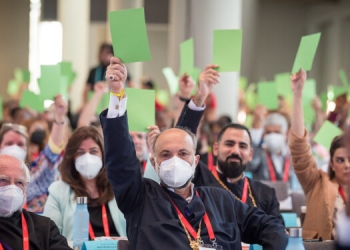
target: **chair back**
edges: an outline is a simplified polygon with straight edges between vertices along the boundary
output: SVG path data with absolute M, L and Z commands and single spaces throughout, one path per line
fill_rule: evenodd
M 117 250 L 130 250 L 130 244 L 128 240 L 119 240 L 117 246 Z

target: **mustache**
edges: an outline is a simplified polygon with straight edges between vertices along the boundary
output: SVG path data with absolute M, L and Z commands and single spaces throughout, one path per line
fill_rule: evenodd
M 242 159 L 239 155 L 235 154 L 233 154 L 229 156 L 226 158 L 227 163 L 230 159 L 236 159 L 240 161 L 240 164 L 242 164 Z

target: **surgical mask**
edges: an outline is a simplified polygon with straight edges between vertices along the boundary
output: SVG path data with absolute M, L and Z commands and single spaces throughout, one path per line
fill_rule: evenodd
M 264 144 L 265 144 L 268 151 L 275 154 L 279 153 L 284 149 L 285 145 L 286 142 L 285 137 L 283 134 L 275 133 L 269 133 L 264 136 Z
M 25 161 L 26 155 L 26 151 L 20 147 L 14 144 L 15 145 L 7 146 L 1 149 L 0 154 L 4 155 L 8 155 L 13 156 L 22 161 Z
M 0 205 L 1 203 L 0 210 L 0 217 L 9 217 L 15 212 L 21 209 L 23 205 L 24 201 L 24 194 L 22 190 L 18 187 L 15 185 L 8 185 L 6 186 L 0 187 Z
M 189 179 L 193 177 L 196 164 L 194 159 L 192 166 L 186 161 L 176 156 L 164 161 L 159 165 L 158 166 L 157 162 L 155 158 L 155 163 L 158 170 L 159 177 L 168 187 L 175 188 L 179 188 L 186 184 L 187 183 Z
M 85 178 L 88 179 L 92 179 L 96 177 L 100 171 L 102 167 L 102 161 L 100 157 L 87 153 L 83 155 L 78 157 L 75 162 L 75 167 L 78 172 Z

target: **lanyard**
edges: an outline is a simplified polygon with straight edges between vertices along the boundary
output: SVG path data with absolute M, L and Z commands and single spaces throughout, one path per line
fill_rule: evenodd
M 270 176 L 270 178 L 272 182 L 276 182 L 276 175 L 272 160 L 269 154 L 266 154 L 267 158 L 268 168 Z M 282 177 L 283 182 L 287 182 L 289 178 L 289 168 L 290 170 L 289 158 L 287 157 L 286 156 L 284 166 L 283 179 Z
M 142 164 L 142 172 L 144 173 L 146 169 L 147 163 L 147 161 L 143 161 Z
M 192 226 L 188 221 L 183 215 L 174 202 L 168 194 L 170 201 L 171 201 L 177 212 L 177 214 L 182 224 L 185 228 L 185 230 L 187 230 L 196 241 L 198 238 L 197 232 L 196 232 Z M 209 218 L 206 212 L 205 211 L 203 218 L 205 225 L 207 228 L 210 240 L 213 242 L 217 241 L 216 240 L 214 232 Z M 196 194 L 199 198 L 200 197 L 197 191 L 196 190 Z
M 102 219 L 103 225 L 105 236 L 109 237 L 110 236 L 110 232 L 109 227 L 107 214 L 105 205 L 102 205 Z M 95 239 L 95 235 L 92 228 L 90 221 L 89 223 L 89 234 L 91 239 L 93 240 Z
M 248 180 L 247 178 L 243 178 L 245 179 L 244 182 L 242 194 L 242 196 L 240 200 L 244 203 L 248 202 L 247 201 L 248 193 Z M 214 176 L 225 189 L 231 192 L 233 192 L 227 188 L 225 184 L 221 181 L 218 175 L 216 168 L 212 170 L 212 173 Z
M 28 228 L 26 220 L 22 212 L 21 214 L 22 229 L 22 233 L 23 241 L 22 239 L 23 245 L 23 249 L 25 250 L 29 250 L 29 243 Z M 4 249 L 1 243 L 0 244 L 0 250 L 4 250 Z
M 214 166 L 214 161 L 213 156 L 211 152 L 208 152 L 207 161 L 207 165 L 209 170 L 211 171 L 217 166 Z
M 343 189 L 339 184 L 339 190 L 338 188 L 339 192 L 339 193 L 343 200 L 345 204 L 346 207 L 347 205 L 347 200 Z

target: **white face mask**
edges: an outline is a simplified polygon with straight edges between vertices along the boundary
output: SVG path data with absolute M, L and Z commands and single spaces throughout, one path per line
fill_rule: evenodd
M 23 205 L 24 201 L 24 194 L 22 190 L 18 187 L 14 185 L 8 185 L 6 186 L 0 187 L 0 205 L 1 203 L 0 210 L 0 217 L 9 217 L 15 212 L 21 209 Z
M 25 161 L 26 155 L 26 151 L 20 147 L 14 144 L 15 145 L 7 146 L 1 149 L 0 154 L 4 155 L 8 155 L 13 156 L 22 161 Z
M 267 149 L 270 153 L 274 153 L 275 154 L 280 153 L 285 146 L 286 142 L 285 137 L 283 134 L 275 133 L 268 133 L 270 134 L 266 134 L 263 139 Z
M 76 159 L 75 164 L 76 169 L 84 178 L 88 179 L 92 179 L 96 177 L 100 171 L 102 167 L 102 161 L 100 157 L 87 153 L 83 154 L 85 155 L 80 156 Z
M 159 167 L 155 158 L 155 162 L 158 172 L 159 178 L 169 187 L 173 188 L 177 188 L 181 187 L 186 184 L 187 181 L 193 176 L 196 164 L 194 159 L 192 166 L 186 161 L 176 156 L 162 162 Z

